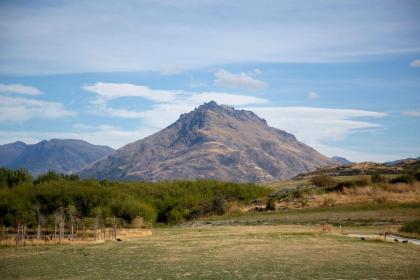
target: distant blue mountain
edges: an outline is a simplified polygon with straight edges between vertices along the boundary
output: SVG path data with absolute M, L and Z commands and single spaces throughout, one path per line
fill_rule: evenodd
M 53 139 L 49 141 L 45 140 L 35 144 L 28 145 L 22 142 L 16 142 L 4 145 L 0 145 L 0 166 L 14 169 L 21 168 L 25 168 L 35 176 L 52 170 L 62 173 L 71 173 L 76 172 L 88 166 L 98 160 L 114 151 L 111 147 L 94 145 L 81 140 L 65 139 Z
M 353 163 L 352 162 L 343 157 L 335 156 L 331 158 L 340 164 L 344 165 L 349 164 Z
M 391 166 L 397 165 L 404 162 L 411 161 L 420 160 L 420 157 L 416 157 L 418 158 L 409 158 L 397 160 L 393 161 L 385 162 L 386 165 Z

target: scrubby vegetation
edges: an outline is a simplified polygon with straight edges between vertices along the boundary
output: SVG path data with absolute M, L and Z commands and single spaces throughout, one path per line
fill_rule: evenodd
M 126 226 L 139 216 L 149 225 L 156 223 L 174 224 L 206 215 L 219 215 L 229 211 L 231 205 L 244 204 L 254 199 L 268 195 L 270 190 L 251 183 L 246 184 L 222 182 L 210 180 L 161 182 L 156 183 L 146 182 L 118 182 L 91 180 L 80 180 L 77 176 L 59 174 L 52 172 L 40 176 L 34 180 L 23 170 L 13 171 L 15 170 L 0 169 L 0 224 L 7 226 L 25 225 L 29 227 L 35 227 L 40 224 L 44 227 L 54 227 L 58 221 L 65 219 L 66 225 L 74 221 L 86 224 L 93 224 L 99 220 L 105 224 L 117 222 Z
M 400 230 L 402 232 L 411 233 L 420 234 L 420 219 L 415 219 L 417 220 L 407 222 L 403 224 L 403 225 Z
M 391 180 L 390 182 L 394 184 L 401 183 L 405 183 L 409 184 L 413 183 L 416 179 L 412 174 L 404 174 L 392 179 Z
M 341 176 L 332 176 L 325 173 L 316 174 L 309 178 L 290 180 L 285 183 L 283 188 L 279 186 L 274 196 L 276 200 L 275 207 L 279 209 L 295 209 L 311 207 L 331 207 L 336 205 L 364 203 L 415 203 L 420 202 L 420 184 L 417 178 L 419 173 L 416 168 L 401 174 L 383 174 L 376 172 L 369 175 Z

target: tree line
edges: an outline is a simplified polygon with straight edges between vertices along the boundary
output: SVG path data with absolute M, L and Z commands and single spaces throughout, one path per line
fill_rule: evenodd
M 234 204 L 244 204 L 269 194 L 271 190 L 251 183 L 220 182 L 213 180 L 145 182 L 138 181 L 132 182 L 126 182 L 90 179 L 82 180 L 75 175 L 69 175 L 59 174 L 52 171 L 34 178 L 25 169 L 15 170 L 0 168 L 0 225 L 17 228 L 22 226 L 21 231 L 28 229 L 38 233 L 42 230 L 49 230 L 55 234 L 62 234 L 64 227 L 71 235 L 75 227 L 88 227 L 97 229 L 103 227 L 128 226 L 140 220 L 142 224 L 151 225 L 158 223 L 175 224 L 208 215 L 219 215 L 225 213 Z

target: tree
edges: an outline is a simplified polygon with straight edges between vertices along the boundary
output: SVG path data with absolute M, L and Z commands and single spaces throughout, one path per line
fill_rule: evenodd
M 276 210 L 276 206 L 275 204 L 276 200 L 272 197 L 268 199 L 266 206 L 266 210 Z
M 69 218 L 70 226 L 70 240 L 73 241 L 74 237 L 74 226 L 75 216 L 77 212 L 77 211 L 76 207 L 72 204 L 69 204 L 67 207 L 67 213 Z

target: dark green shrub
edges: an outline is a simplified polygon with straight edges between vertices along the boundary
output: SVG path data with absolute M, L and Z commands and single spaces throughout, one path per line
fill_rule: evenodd
M 13 169 L 0 168 L 0 187 L 7 187 L 11 188 L 27 183 L 32 183 L 32 179 L 33 179 L 30 173 L 25 169 L 11 170 Z
M 416 171 L 418 172 L 414 173 L 414 176 L 417 181 L 420 181 L 420 171 Z
M 16 225 L 16 221 L 20 221 L 33 224 L 36 219 L 37 208 L 48 220 L 48 226 L 53 226 L 54 215 L 58 209 L 72 205 L 78 218 L 90 220 L 95 220 L 97 217 L 115 219 L 127 224 L 137 217 L 143 218 L 146 223 L 152 224 L 157 222 L 166 223 L 177 223 L 204 216 L 227 213 L 230 203 L 240 204 L 249 202 L 255 199 L 265 197 L 273 191 L 269 188 L 261 187 L 251 183 L 242 183 L 222 182 L 211 180 L 148 182 L 123 182 L 103 180 L 79 180 L 77 176 L 60 174 L 52 172 L 39 176 L 35 182 L 20 171 L 4 169 L 0 171 L 0 182 L 4 182 L 0 188 L 0 225 Z M 13 181 L 10 188 L 6 179 L 17 174 L 18 180 Z
M 392 179 L 390 182 L 393 184 L 402 183 L 410 184 L 414 183 L 415 179 L 415 177 L 413 175 L 409 174 L 406 174 L 402 175 Z
M 64 174 L 61 174 L 54 171 L 49 171 L 48 173 L 39 175 L 34 181 L 35 186 L 36 185 L 43 182 L 57 181 L 59 180 L 74 181 L 78 181 L 79 179 L 78 175 L 72 174 L 68 175 Z
M 405 222 L 402 227 L 401 227 L 399 231 L 404 232 L 412 233 L 416 233 L 420 234 L 420 219 L 416 219 L 416 220 L 409 222 Z
M 343 191 L 344 188 L 349 188 L 366 186 L 369 185 L 369 181 L 367 179 L 363 178 L 364 179 L 351 180 L 340 182 L 335 185 L 335 186 L 327 188 L 326 191 L 329 192 L 336 192 Z
M 385 182 L 385 177 L 380 174 L 379 172 L 374 172 L 376 173 L 371 174 L 370 179 L 371 177 L 371 182 L 376 184 L 377 183 L 381 183 Z
M 266 205 L 266 210 L 276 210 L 276 207 L 275 202 L 276 202 L 275 198 L 269 198 Z
M 311 183 L 317 187 L 326 188 L 334 186 L 336 182 L 331 178 L 331 176 L 324 174 L 320 174 L 311 178 Z
M 225 198 L 220 196 L 217 196 L 213 201 L 212 211 L 216 214 L 219 215 L 221 215 L 227 212 L 228 208 L 228 204 Z

